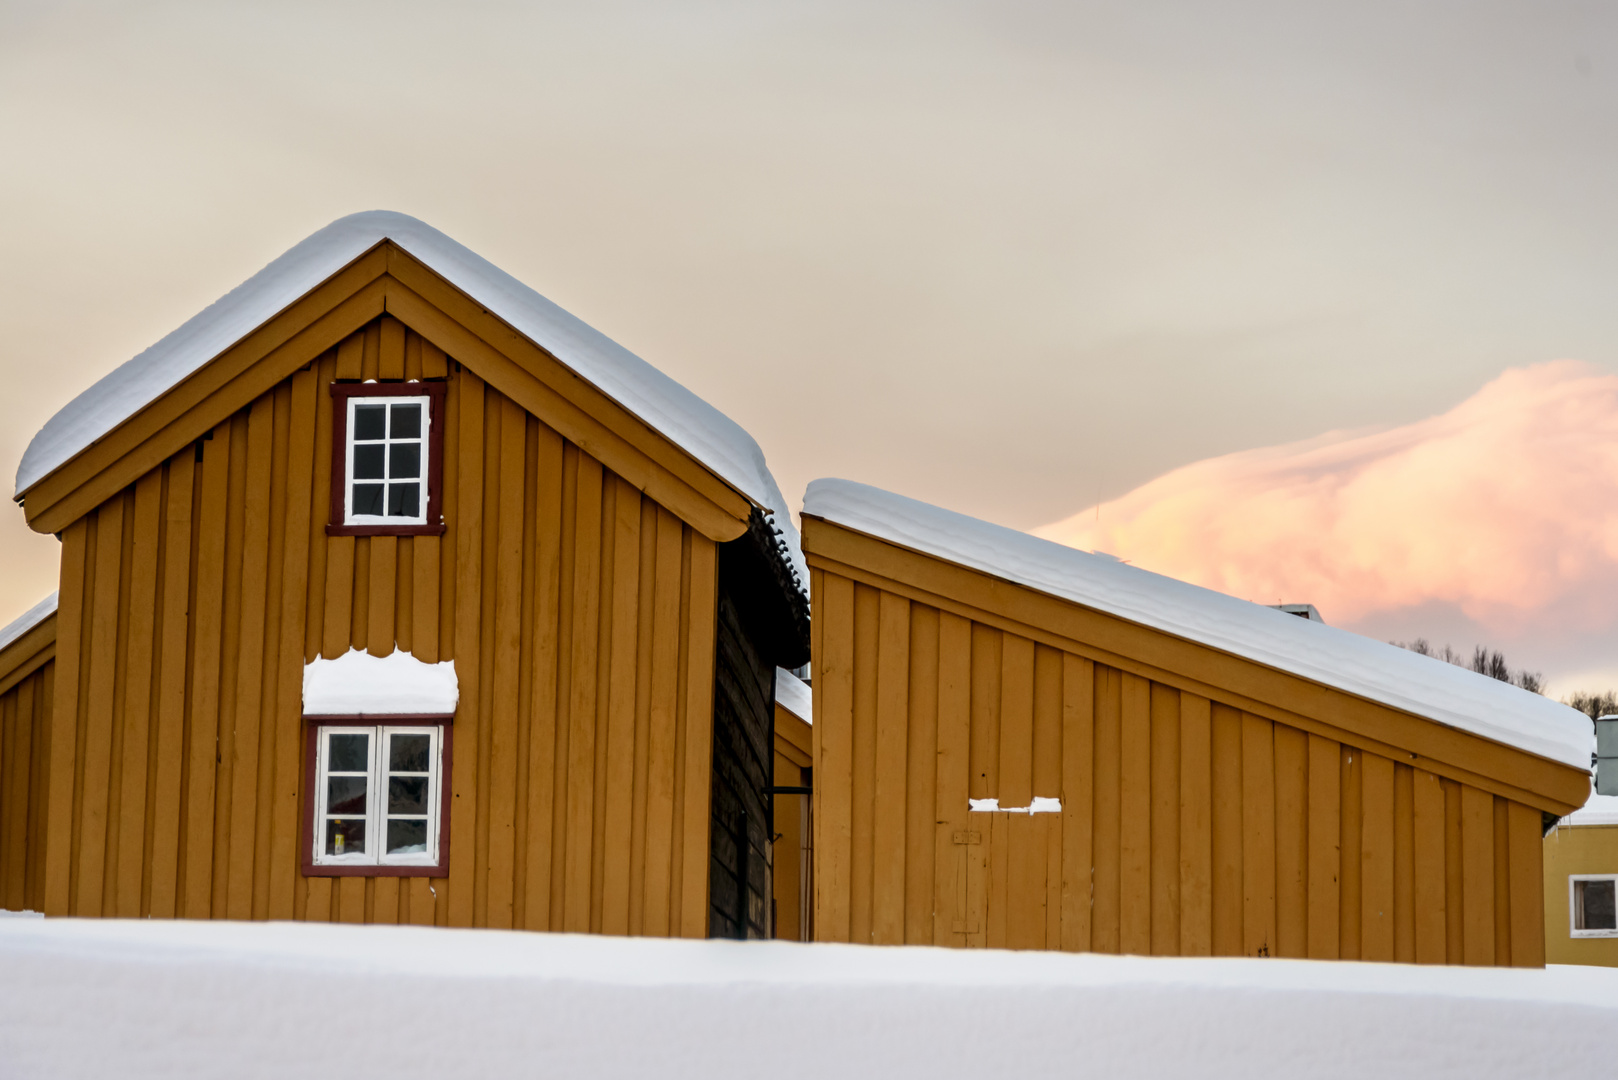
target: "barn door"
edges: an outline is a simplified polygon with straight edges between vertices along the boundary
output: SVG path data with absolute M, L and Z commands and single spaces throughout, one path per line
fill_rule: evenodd
M 952 943 L 958 946 L 1022 949 L 1056 947 L 1055 935 L 1047 932 L 1057 901 L 1052 892 L 1060 887 L 1060 815 L 986 812 L 970 814 L 969 827 L 952 832 L 954 866 Z

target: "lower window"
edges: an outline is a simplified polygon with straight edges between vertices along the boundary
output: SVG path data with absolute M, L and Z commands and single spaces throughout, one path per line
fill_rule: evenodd
M 1618 936 L 1618 906 L 1615 902 L 1615 891 L 1618 887 L 1618 875 L 1577 875 L 1570 877 L 1571 933 L 1575 937 Z
M 444 867 L 443 823 L 445 806 L 443 782 L 449 728 L 439 722 L 378 725 L 325 722 L 313 727 L 311 745 L 309 827 L 306 831 L 306 871 L 313 874 L 433 874 Z

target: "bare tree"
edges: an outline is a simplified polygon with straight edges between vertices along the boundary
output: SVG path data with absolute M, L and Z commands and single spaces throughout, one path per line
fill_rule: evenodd
M 1592 721 L 1601 715 L 1618 714 L 1618 692 L 1610 691 L 1595 693 L 1579 691 L 1564 699 L 1564 703 L 1590 716 Z
M 1469 659 L 1446 644 L 1440 649 L 1434 647 L 1426 638 L 1417 638 L 1409 642 L 1391 642 L 1393 644 L 1425 656 L 1429 656 L 1519 687 L 1537 694 L 1543 694 L 1543 674 L 1525 669 L 1512 670 L 1502 652 L 1479 645 L 1475 647 Z

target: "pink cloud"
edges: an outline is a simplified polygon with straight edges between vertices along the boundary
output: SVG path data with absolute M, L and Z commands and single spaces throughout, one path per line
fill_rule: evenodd
M 1313 602 L 1332 623 L 1353 624 L 1399 609 L 1436 604 L 1457 608 L 1483 629 L 1514 635 L 1537 626 L 1590 631 L 1611 628 L 1618 612 L 1618 378 L 1581 362 L 1561 361 L 1508 370 L 1445 414 L 1387 430 L 1330 433 L 1308 441 L 1242 452 L 1186 465 L 1115 500 L 1034 531 L 1039 535 L 1081 548 L 1105 550 L 1140 566 L 1260 602 Z

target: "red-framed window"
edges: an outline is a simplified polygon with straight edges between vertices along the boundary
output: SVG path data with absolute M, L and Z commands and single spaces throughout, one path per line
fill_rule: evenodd
M 445 383 L 392 381 L 330 384 L 333 401 L 332 480 L 328 535 L 435 535 L 444 532 L 441 508 Z
M 303 869 L 306 876 L 447 876 L 453 726 L 450 716 L 307 716 L 303 849 Z

